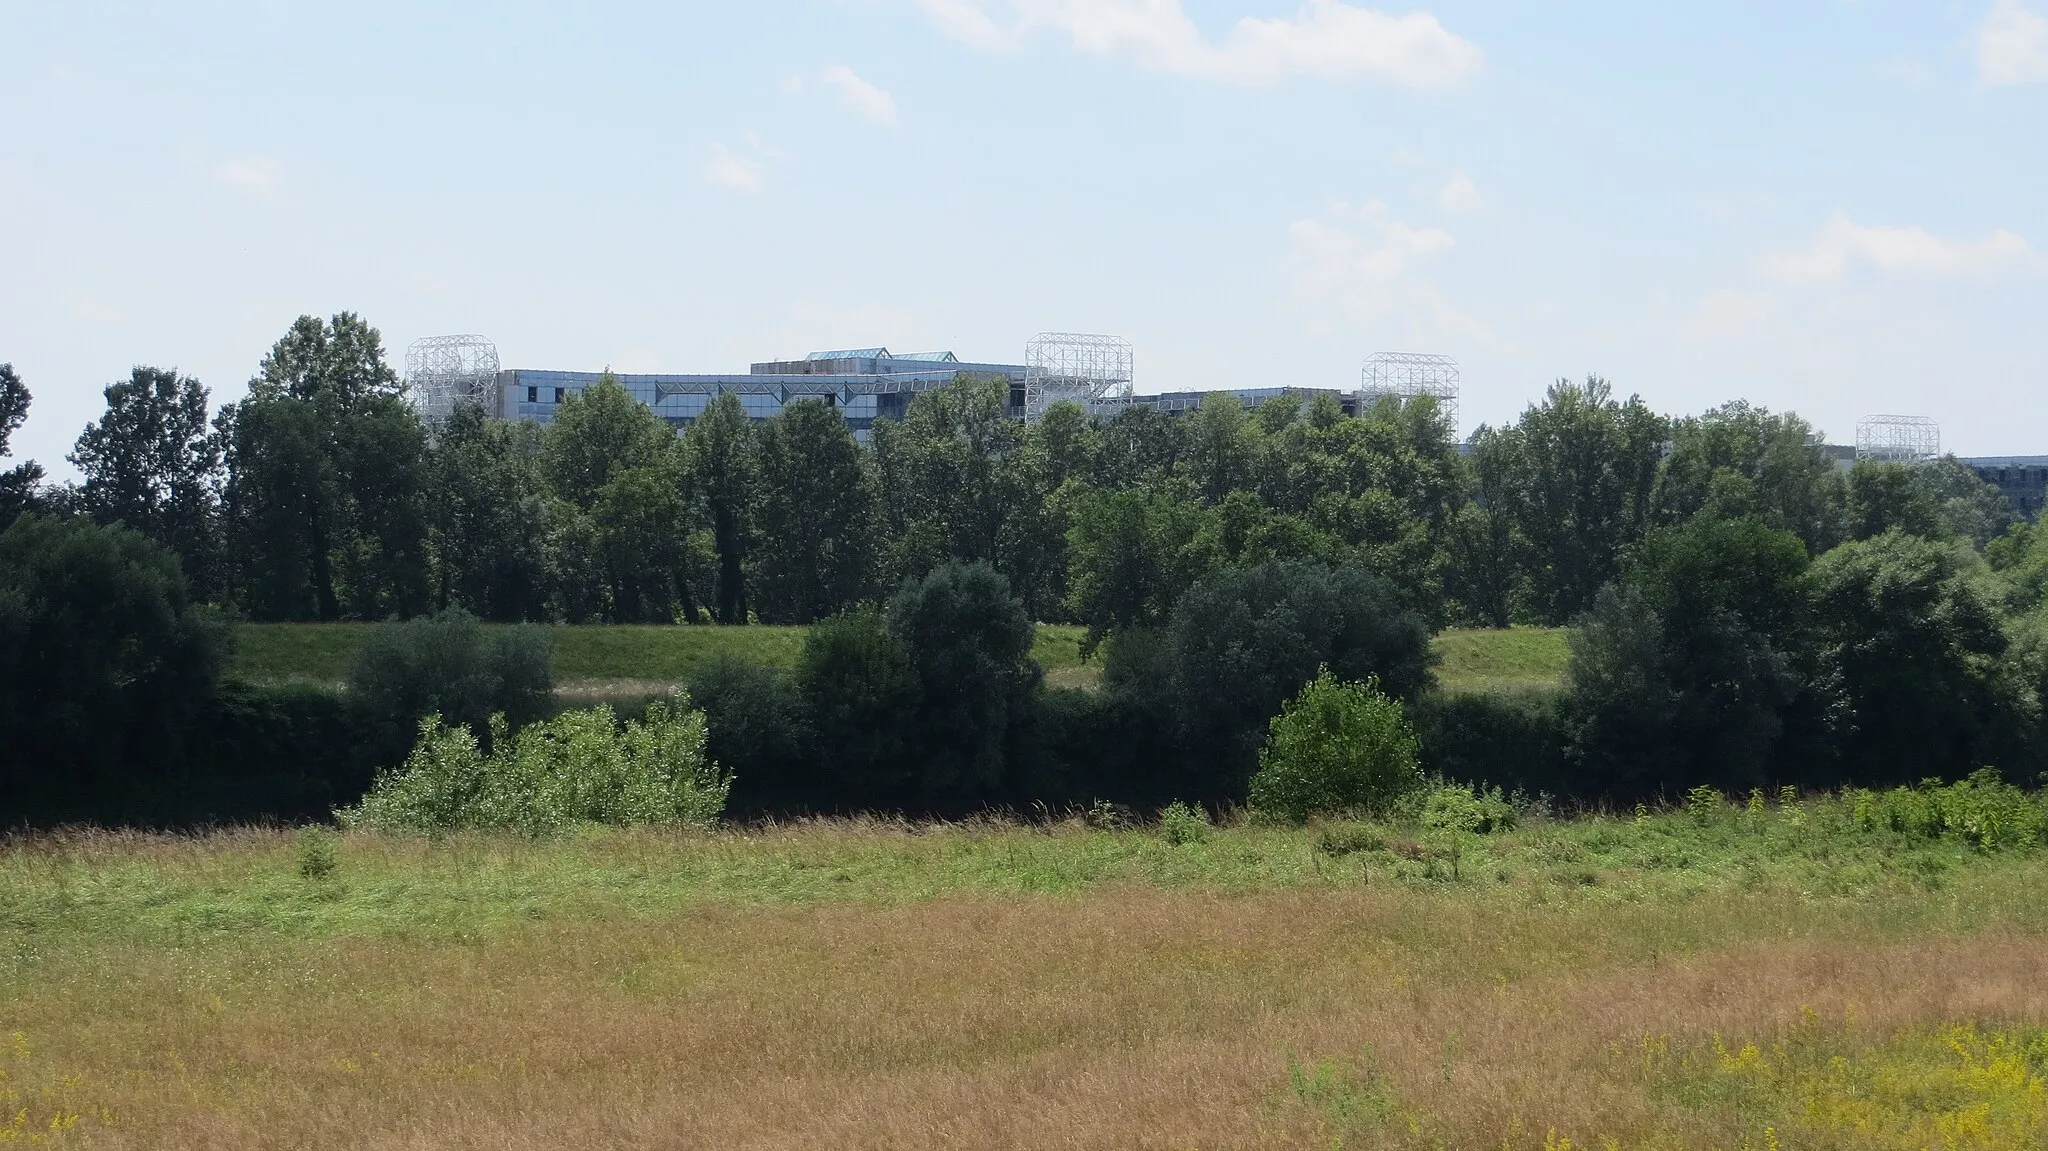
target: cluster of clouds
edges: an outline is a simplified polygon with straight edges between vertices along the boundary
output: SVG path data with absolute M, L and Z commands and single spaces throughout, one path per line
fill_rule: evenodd
M 1482 69 L 1484 58 L 1479 47 L 1445 29 L 1432 15 L 1421 11 L 1395 16 L 1333 0 L 1310 0 L 1291 18 L 1241 18 L 1218 43 L 1207 41 L 1178 0 L 915 0 L 943 34 L 972 47 L 999 52 L 1018 50 L 1032 34 L 1043 31 L 1066 37 L 1074 49 L 1094 56 L 1127 59 L 1151 71 L 1238 84 L 1265 84 L 1301 76 L 1331 80 L 1368 79 L 1417 88 L 1455 87 Z
M 1992 11 L 1979 28 L 1976 46 L 1979 81 L 1987 85 L 2001 85 L 2048 82 L 2048 17 L 2031 11 L 2018 0 L 1997 0 Z

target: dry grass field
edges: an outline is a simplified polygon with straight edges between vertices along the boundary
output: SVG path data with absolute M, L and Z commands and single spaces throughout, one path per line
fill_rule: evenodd
M 0 851 L 0 1138 L 94 1147 L 1552 1148 L 2041 1147 L 2048 1141 L 2048 905 L 2040 856 L 1853 829 L 1839 803 L 1700 823 L 1681 814 L 1530 822 L 1472 846 L 1456 879 L 1395 827 L 1218 828 L 1203 842 L 1171 846 L 1149 829 L 824 823 L 703 835 L 613 831 L 561 839 L 344 837 L 332 875 L 302 876 L 292 834 L 250 829 L 182 839 L 91 833 L 16 839 Z

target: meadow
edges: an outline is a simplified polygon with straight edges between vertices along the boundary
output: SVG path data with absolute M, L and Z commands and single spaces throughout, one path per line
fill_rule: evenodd
M 2048 905 L 2038 829 L 2015 835 L 1989 806 L 1938 825 L 1920 800 L 1862 796 L 1562 818 L 1525 805 L 1513 827 L 1444 844 L 1405 818 L 1278 828 L 1241 820 L 1175 837 L 1104 814 L 1038 822 L 819 821 L 698 833 L 608 829 L 544 840 L 458 834 L 438 839 L 242 828 L 183 838 L 94 831 L 12 838 L 0 850 L 0 1139 L 105 1147 L 436 1147 L 1706 1148 L 2040 1148 L 2048 1138 Z
M 554 644 L 551 671 L 559 689 L 571 696 L 652 692 L 688 679 L 698 668 L 724 655 L 785 669 L 796 662 L 805 628 L 778 626 L 551 625 Z M 250 683 L 338 685 L 346 678 L 351 662 L 375 625 L 362 623 L 245 623 L 236 625 L 229 674 Z M 1435 641 L 1443 659 L 1438 676 L 1447 690 L 1469 691 L 1555 687 L 1561 680 L 1567 659 L 1564 629 L 1559 628 L 1447 629 Z M 1078 626 L 1040 624 L 1032 653 L 1052 686 L 1091 687 L 1099 681 L 1101 662 L 1084 659 L 1080 647 L 1086 630 Z

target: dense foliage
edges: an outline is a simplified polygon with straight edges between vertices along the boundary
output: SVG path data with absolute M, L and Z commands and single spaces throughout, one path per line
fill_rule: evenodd
M 1352 811 L 1369 814 L 1384 813 L 1396 799 L 1422 784 L 1416 741 L 1398 702 L 1380 693 L 1377 682 L 1343 683 L 1325 669 L 1273 718 L 1257 772 L 1249 782 L 1249 803 L 1254 810 L 1299 822 L 1313 815 Z
M 501 715 L 491 719 L 491 749 L 486 753 L 467 727 L 442 727 L 439 715 L 422 721 L 417 744 L 400 769 L 381 775 L 360 804 L 339 813 L 345 825 L 391 830 L 435 832 L 459 828 L 501 828 L 536 834 L 587 823 L 709 825 L 723 812 L 732 777 L 705 755 L 705 717 L 682 696 L 650 705 L 644 721 L 628 719 L 621 728 L 609 707 L 567 712 L 510 734 Z
M 77 799 L 119 775 L 199 794 L 194 768 L 284 746 L 249 725 L 327 732 L 334 708 L 222 684 L 217 609 L 265 621 L 391 620 L 350 678 L 346 747 L 283 755 L 330 773 L 289 793 L 346 800 L 373 767 L 395 767 L 429 713 L 478 741 L 477 756 L 504 755 L 486 717 L 505 713 L 509 740 L 555 707 L 538 632 L 486 645 L 475 621 L 811 624 L 791 672 L 730 661 L 702 669 L 691 685 L 714 760 L 738 771 L 733 808 L 748 813 L 873 809 L 952 813 L 989 805 L 1243 803 L 1275 715 L 1325 668 L 1339 681 L 1373 681 L 1411 717 L 1424 771 L 1616 804 L 1702 785 L 1726 790 L 1958 777 L 1987 763 L 2022 781 L 2048 767 L 2048 539 L 1956 460 L 1838 467 L 1802 419 L 1740 403 L 1669 419 L 1598 378 L 1558 382 L 1517 420 L 1459 443 L 1432 399 L 1390 400 L 1348 415 L 1334 398 L 1284 395 L 1250 407 L 1222 393 L 1180 416 L 1135 407 L 1101 418 L 1067 404 L 1026 425 L 1009 416 L 1004 382 L 966 377 L 920 395 L 862 442 L 828 404 L 802 400 L 757 423 L 727 394 L 680 432 L 609 379 L 564 400 L 550 425 L 499 422 L 468 406 L 430 428 L 408 402 L 374 327 L 344 313 L 299 319 L 262 359 L 245 398 L 214 414 L 198 380 L 144 365 L 106 388 L 107 410 L 77 440 L 78 485 L 49 486 L 33 462 L 0 471 L 0 723 L 9 739 L 8 786 Z M 1429 636 L 1447 624 L 1573 626 L 1571 670 L 1561 695 L 1452 697 L 1435 686 Z M 1084 623 L 1101 688 L 1048 687 L 1030 657 L 1034 620 Z M 13 368 L 0 364 L 0 454 L 31 398 Z

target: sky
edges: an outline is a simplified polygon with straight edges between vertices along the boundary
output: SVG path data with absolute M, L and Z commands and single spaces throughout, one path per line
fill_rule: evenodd
M 1135 345 L 1139 392 L 1280 384 L 1350 389 L 1373 351 L 1433 352 L 1462 364 L 1461 428 L 1510 421 L 1557 379 L 1599 374 L 1663 412 L 1692 413 L 1734 398 L 1801 413 L 1840 443 L 1865 413 L 1929 415 L 1958 455 L 2048 453 L 2048 0 L 1731 0 L 1713 4 L 1437 2 L 1421 7 L 1327 0 L 759 0 L 749 3 L 120 3 L 0 0 L 0 349 L 36 395 L 13 450 L 66 477 L 63 455 L 131 365 L 177 367 L 231 402 L 295 316 L 354 310 L 380 329 L 395 364 L 413 339 L 456 332 L 488 335 L 507 367 L 722 373 L 823 348 L 881 345 L 1014 363 L 1037 331 L 1113 332 Z

